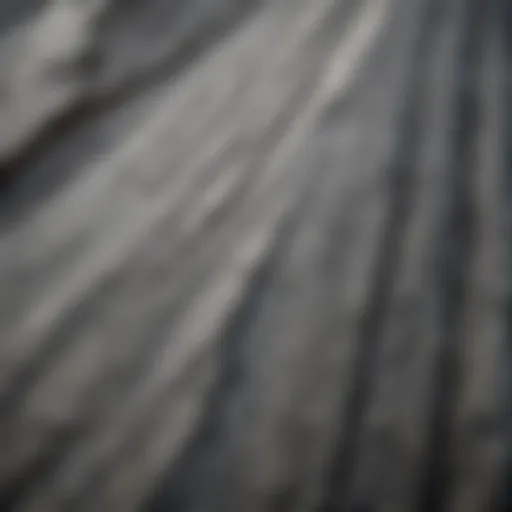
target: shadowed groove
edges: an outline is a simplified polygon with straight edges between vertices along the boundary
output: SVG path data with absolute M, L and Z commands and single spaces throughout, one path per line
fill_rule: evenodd
M 360 321 L 360 331 L 357 352 L 352 371 L 353 375 L 347 408 L 347 424 L 342 427 L 343 433 L 334 452 L 331 470 L 328 477 L 325 498 L 319 510 L 323 512 L 334 512 L 345 508 L 350 480 L 350 476 L 355 462 L 361 420 L 372 384 L 377 350 L 380 339 L 381 326 L 387 311 L 387 304 L 401 250 L 401 241 L 413 199 L 412 195 L 414 179 L 414 163 L 420 135 L 421 107 L 424 66 L 440 4 L 435 0 L 429 0 L 426 4 L 415 46 L 408 76 L 408 88 L 405 104 L 399 125 L 399 135 L 393 158 L 386 170 L 387 190 L 390 205 L 381 244 L 379 257 L 372 280 L 369 302 Z
M 504 258 L 506 304 L 505 311 L 505 338 L 507 342 L 506 360 L 504 361 L 505 385 L 504 399 L 507 405 L 506 426 L 508 434 L 505 458 L 505 469 L 502 478 L 499 502 L 499 511 L 504 512 L 512 509 L 512 371 L 512 248 L 512 4 L 506 0 L 502 0 L 499 4 L 496 26 L 499 36 L 500 46 L 503 53 L 503 75 L 502 94 L 504 111 L 502 116 L 503 128 L 503 146 L 505 152 L 502 173 L 502 182 L 503 186 L 501 195 L 502 203 L 501 213 L 504 227 L 506 247 Z
M 426 466 L 425 482 L 419 498 L 421 509 L 425 512 L 444 510 L 452 475 L 448 460 L 448 452 L 451 439 L 452 414 L 456 393 L 458 344 L 462 342 L 459 332 L 461 316 L 465 303 L 468 274 L 473 243 L 473 222 L 472 189 L 476 130 L 478 125 L 478 74 L 481 66 L 482 30 L 485 25 L 481 22 L 486 16 L 488 4 L 473 0 L 468 0 L 466 4 L 465 27 L 457 65 L 457 91 L 454 108 L 455 119 L 452 144 L 451 169 L 446 187 L 446 201 L 442 215 L 437 244 L 437 258 L 435 262 L 438 318 L 441 340 L 439 362 L 436 371 L 435 388 L 430 441 Z

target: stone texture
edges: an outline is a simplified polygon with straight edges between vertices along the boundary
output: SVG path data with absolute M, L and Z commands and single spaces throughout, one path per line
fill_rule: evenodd
M 509 510 L 511 485 L 510 306 L 511 107 L 510 84 L 512 9 L 506 0 L 154 0 L 24 1 L 0 5 L 0 328 L 0 510 L 26 512 L 88 511 L 267 512 L 478 512 Z

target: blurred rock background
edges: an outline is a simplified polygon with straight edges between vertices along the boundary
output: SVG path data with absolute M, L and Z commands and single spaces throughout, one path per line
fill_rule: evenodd
M 500 0 L 2 0 L 0 8 L 0 510 L 26 512 L 163 512 L 480 512 L 512 510 L 511 349 L 512 220 L 511 95 L 512 3 Z

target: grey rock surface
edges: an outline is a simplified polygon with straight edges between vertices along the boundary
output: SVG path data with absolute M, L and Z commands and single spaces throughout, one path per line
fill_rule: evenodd
M 0 423 L 0 510 L 19 512 L 182 512 L 484 512 L 512 510 L 511 326 L 511 77 L 512 5 L 506 0 L 19 0 L 0 4 Z

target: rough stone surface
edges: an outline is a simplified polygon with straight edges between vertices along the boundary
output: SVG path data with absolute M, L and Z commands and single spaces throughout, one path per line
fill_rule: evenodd
M 512 102 L 511 93 L 512 3 L 501 0 L 3 0 L 0 13 L 0 510 L 20 512 L 483 512 L 512 510 L 511 344 L 512 336 Z

